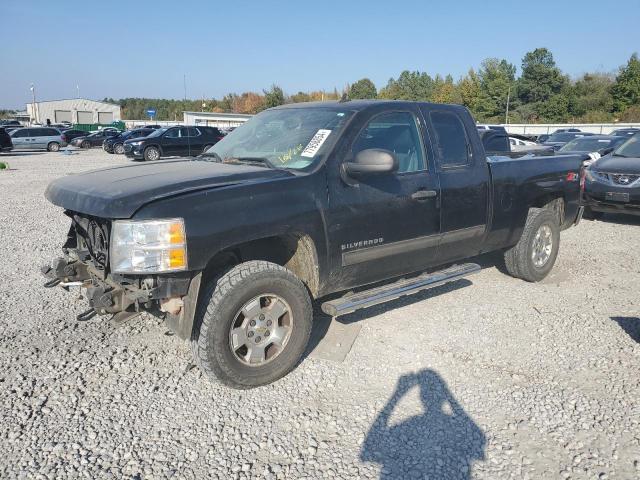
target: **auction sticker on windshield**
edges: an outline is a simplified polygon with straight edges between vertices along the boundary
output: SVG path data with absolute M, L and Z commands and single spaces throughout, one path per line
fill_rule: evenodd
M 320 129 L 313 137 L 308 144 L 304 149 L 300 155 L 303 157 L 314 157 L 330 134 L 331 130 L 324 129 Z

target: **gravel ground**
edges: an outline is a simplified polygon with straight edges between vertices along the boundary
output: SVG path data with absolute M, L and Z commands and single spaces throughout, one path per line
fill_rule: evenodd
M 344 322 L 358 322 L 363 327 L 344 363 L 307 358 L 294 372 L 276 384 L 250 391 L 234 391 L 210 383 L 197 369 L 189 369 L 190 349 L 153 317 L 137 318 L 119 327 L 98 318 L 80 325 L 74 319 L 85 303 L 63 289 L 43 289 L 38 267 L 57 255 L 68 225 L 61 212 L 42 197 L 47 183 L 60 175 L 113 164 L 124 164 L 127 160 L 95 150 L 70 156 L 52 152 L 2 156 L 14 170 L 0 173 L 0 233 L 3 260 L 0 264 L 0 417 L 1 478 L 466 478 L 491 479 L 640 478 L 640 259 L 640 219 L 606 216 L 604 221 L 586 221 L 562 234 L 562 245 L 554 273 L 541 284 L 529 284 L 503 275 L 495 256 L 481 257 L 484 271 L 466 280 L 345 317 Z M 329 321 L 317 312 L 317 324 Z

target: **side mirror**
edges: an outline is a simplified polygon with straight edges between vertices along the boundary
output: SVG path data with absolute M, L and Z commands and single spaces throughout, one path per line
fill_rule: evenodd
M 343 165 L 344 170 L 347 175 L 354 177 L 378 174 L 390 173 L 398 170 L 398 160 L 392 152 L 387 150 L 373 148 L 375 149 L 368 149 L 358 152 L 352 162 L 345 162 Z

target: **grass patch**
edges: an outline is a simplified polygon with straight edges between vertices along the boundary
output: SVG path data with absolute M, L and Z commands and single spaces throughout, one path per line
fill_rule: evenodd
M 0 170 L 10 169 L 9 168 L 9 164 L 5 162 L 0 162 Z

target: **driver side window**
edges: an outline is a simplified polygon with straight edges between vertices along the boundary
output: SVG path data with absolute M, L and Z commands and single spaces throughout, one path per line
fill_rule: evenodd
M 167 138 L 179 138 L 179 133 L 180 129 L 176 128 L 174 129 L 172 129 L 166 132 L 164 136 Z
M 354 142 L 352 149 L 353 156 L 365 149 L 382 149 L 392 152 L 398 160 L 399 166 L 398 173 L 416 172 L 426 169 L 423 151 L 416 119 L 411 112 L 394 112 L 379 115 L 371 119 L 367 125 L 361 132 Z

